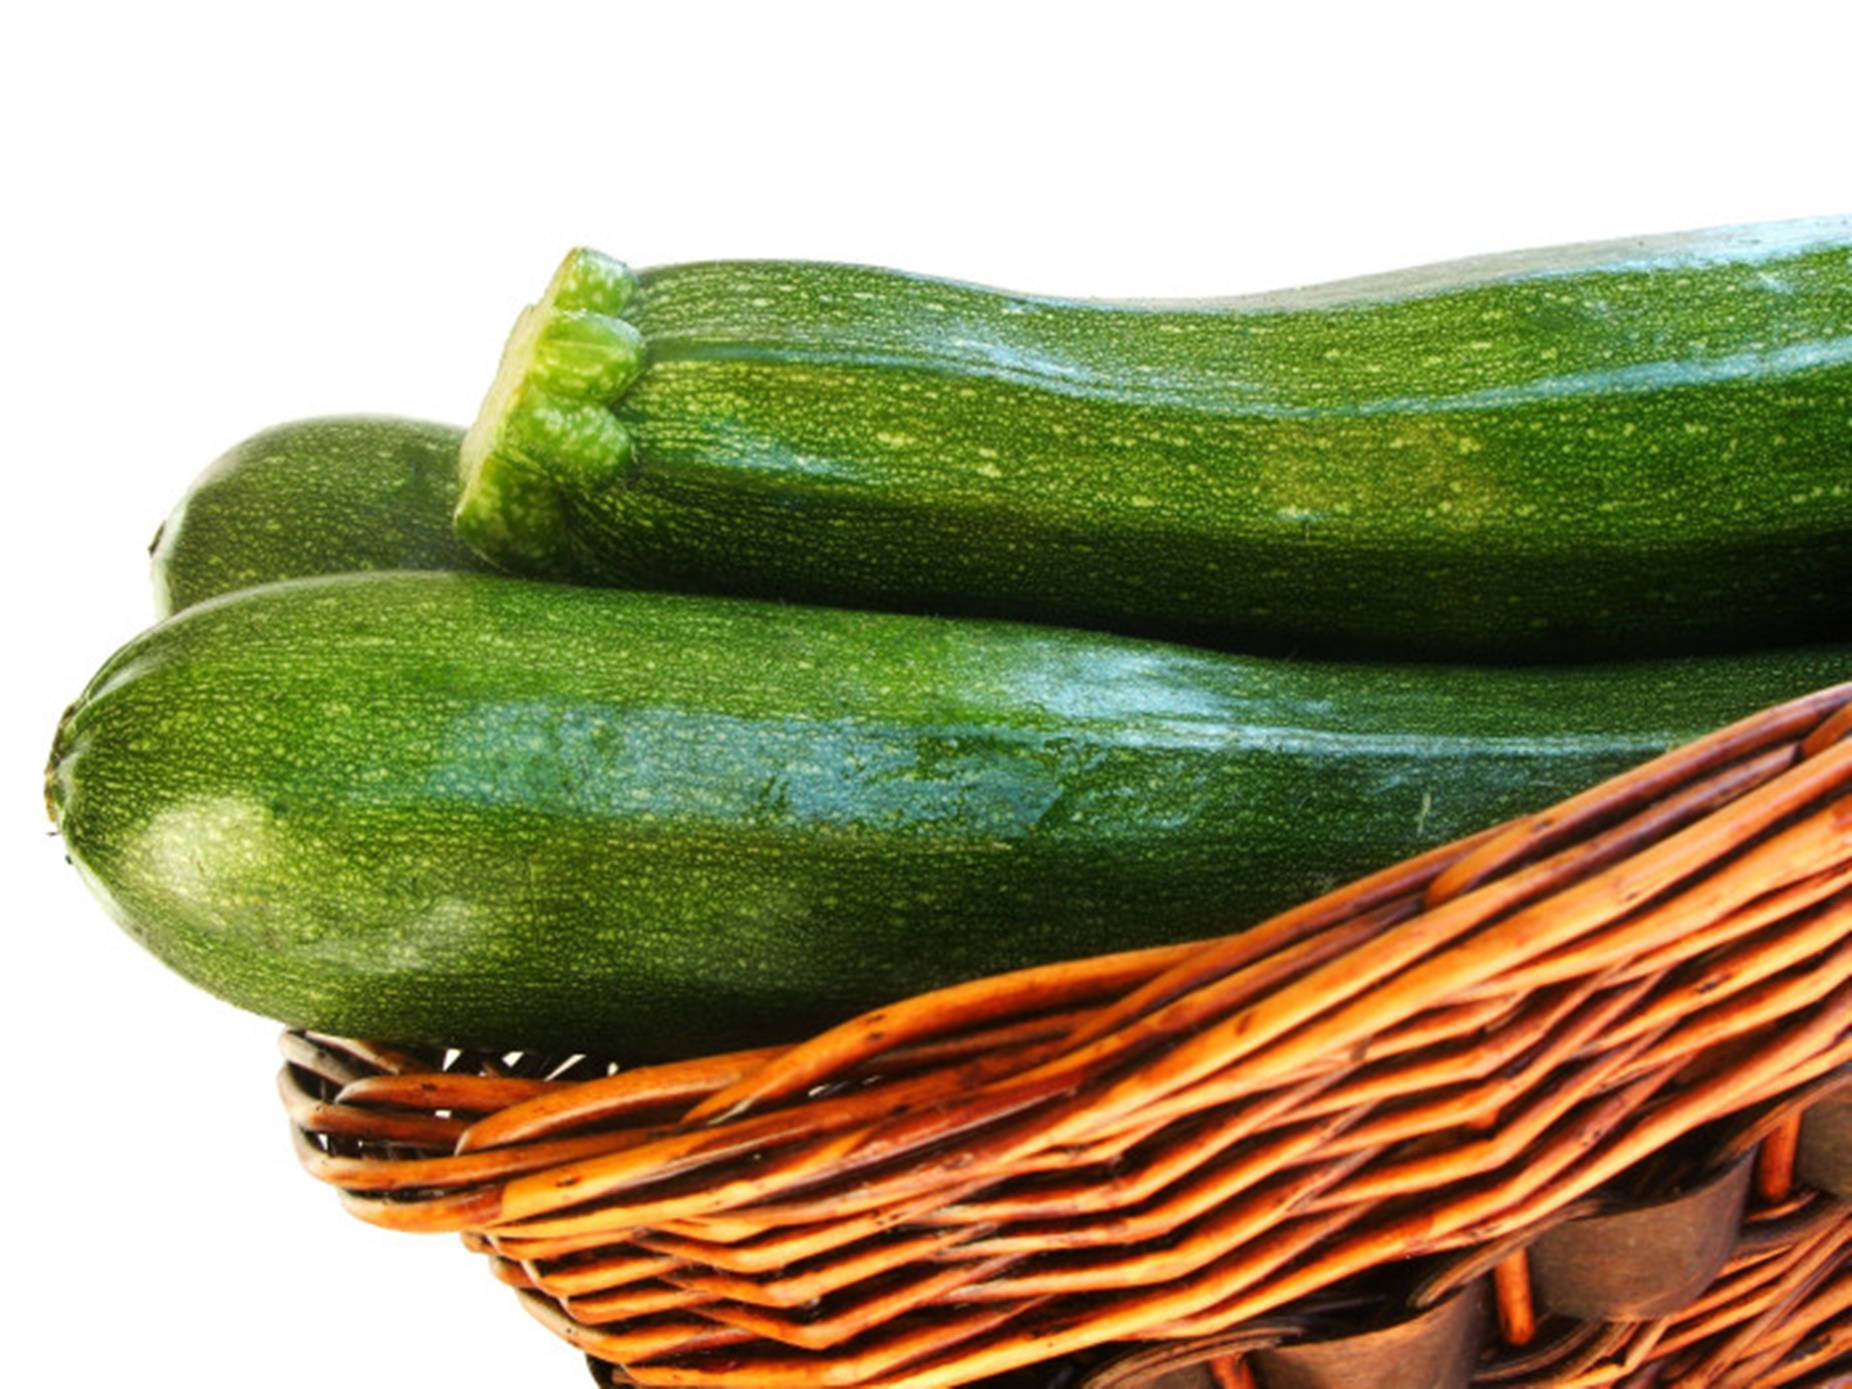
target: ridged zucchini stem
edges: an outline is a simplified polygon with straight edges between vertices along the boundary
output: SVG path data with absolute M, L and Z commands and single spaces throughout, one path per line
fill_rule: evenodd
M 460 447 L 457 527 L 463 538 L 483 553 L 519 557 L 530 573 L 557 569 L 564 532 L 558 486 L 568 476 L 576 493 L 596 492 L 621 482 L 634 451 L 629 433 L 609 410 L 643 371 L 645 351 L 641 332 L 620 317 L 634 294 L 637 280 L 626 265 L 592 250 L 578 248 L 566 257 L 539 302 L 523 310 L 511 334 L 482 408 Z

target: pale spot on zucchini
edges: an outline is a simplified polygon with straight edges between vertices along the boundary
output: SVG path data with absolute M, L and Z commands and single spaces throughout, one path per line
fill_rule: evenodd
M 143 825 L 138 842 L 124 861 L 140 869 L 144 889 L 188 904 L 201 925 L 228 930 L 242 929 L 241 913 L 258 911 L 275 892 L 277 882 L 290 871 L 290 840 L 276 830 L 276 816 L 256 798 L 220 796 L 181 802 L 161 808 Z

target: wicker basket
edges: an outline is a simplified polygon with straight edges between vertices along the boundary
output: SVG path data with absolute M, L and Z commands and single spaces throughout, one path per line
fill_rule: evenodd
M 1845 1383 L 1852 1354 L 1852 1178 L 1848 1171 L 1852 1007 L 1852 684 L 1774 708 L 1550 809 L 1427 854 L 1225 939 L 1067 963 L 979 981 L 882 1008 L 800 1045 L 625 1070 L 597 1060 L 398 1049 L 289 1033 L 282 1085 L 304 1163 L 364 1219 L 399 1230 L 459 1232 L 546 1325 L 588 1353 L 603 1383 L 723 1386 L 1085 1384 L 1091 1389 L 1233 1385 L 1761 1385 Z

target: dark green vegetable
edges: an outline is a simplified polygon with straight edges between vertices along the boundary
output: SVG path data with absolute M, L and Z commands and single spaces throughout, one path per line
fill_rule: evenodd
M 1526 252 L 1250 299 L 1167 306 L 1050 300 L 848 265 L 722 261 L 632 272 L 592 251 L 576 251 L 519 326 L 464 450 L 460 530 L 475 548 L 517 573 L 886 607 L 1000 615 L 1177 635 L 1203 642 L 1533 659 L 1790 642 L 1852 634 L 1852 217 Z
M 354 416 L 318 418 L 283 424 L 246 439 L 216 460 L 196 481 L 157 534 L 151 549 L 157 614 L 164 616 L 218 594 L 283 578 L 372 569 L 488 569 L 456 536 L 451 519 L 457 496 L 457 455 L 463 431 L 453 426 L 391 417 Z
M 1852 675 L 1852 648 L 1556 669 L 1345 666 L 1227 656 L 1064 629 L 545 585 L 475 575 L 398 573 L 289 581 L 209 601 L 142 635 L 111 659 L 61 723 L 47 789 L 71 856 L 123 925 L 180 973 L 234 1002 L 292 1023 L 372 1037 L 679 1053 L 800 1035 L 866 1007 L 990 971 L 1226 931 L 1400 857 L 1551 801 L 1743 714 Z

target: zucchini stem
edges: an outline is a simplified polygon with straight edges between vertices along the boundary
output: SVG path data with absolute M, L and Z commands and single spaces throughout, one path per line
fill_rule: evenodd
M 517 557 L 524 572 L 562 572 L 565 565 L 562 487 L 580 495 L 613 486 L 624 477 L 633 453 L 632 436 L 611 410 L 645 368 L 645 345 L 640 331 L 620 316 L 635 294 L 636 278 L 627 265 L 583 247 L 567 255 L 539 302 L 524 309 L 509 337 L 484 403 L 463 441 L 459 455 L 460 487 L 456 518 L 458 532 L 478 553 Z

